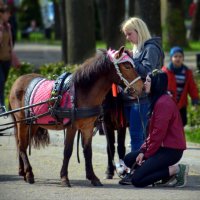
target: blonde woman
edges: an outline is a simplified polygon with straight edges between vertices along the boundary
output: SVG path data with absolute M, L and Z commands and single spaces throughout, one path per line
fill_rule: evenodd
M 144 81 L 148 73 L 155 69 L 160 69 L 163 64 L 164 54 L 161 45 L 161 39 L 158 37 L 152 37 L 144 21 L 137 17 L 133 17 L 123 22 L 121 28 L 127 40 L 131 43 L 133 47 L 131 53 L 136 70 L 141 77 Z M 125 107 L 125 114 L 130 126 L 131 149 L 131 151 L 138 150 L 142 144 L 146 135 L 145 131 L 147 122 L 147 114 L 149 102 L 146 94 L 143 94 L 140 98 L 139 104 L 137 99 L 133 99 L 128 95 L 124 95 Z
M 5 83 L 7 79 L 9 71 L 11 64 L 11 59 L 12 45 L 11 31 L 10 25 L 8 22 L 10 15 L 10 13 L 8 7 L 0 1 L 0 113 L 3 112 L 5 112 L 4 97 L 4 89 Z

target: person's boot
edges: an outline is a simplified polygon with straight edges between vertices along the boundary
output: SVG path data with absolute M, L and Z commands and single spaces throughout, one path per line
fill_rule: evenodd
M 119 184 L 124 185 L 132 185 L 132 181 L 131 183 L 133 175 L 134 174 L 129 173 L 125 173 L 127 174 L 119 181 Z

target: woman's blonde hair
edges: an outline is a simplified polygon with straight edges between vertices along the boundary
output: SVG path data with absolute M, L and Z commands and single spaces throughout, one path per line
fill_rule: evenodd
M 123 22 L 121 26 L 121 30 L 124 32 L 127 31 L 133 31 L 133 30 L 137 32 L 138 34 L 138 44 L 133 44 L 133 50 L 137 50 L 136 49 L 140 51 L 143 46 L 145 41 L 151 38 L 151 35 L 145 22 L 139 18 L 135 17 L 131 17 L 133 18 L 130 18 Z

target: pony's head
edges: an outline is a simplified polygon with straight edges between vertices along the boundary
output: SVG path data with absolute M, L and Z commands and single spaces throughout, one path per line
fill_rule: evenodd
M 122 82 L 125 86 L 125 93 L 128 89 L 130 90 L 132 95 L 134 96 L 138 96 L 142 93 L 143 87 L 143 83 L 140 76 L 138 76 L 137 71 L 136 73 L 135 66 L 133 60 L 130 55 L 126 52 L 124 51 L 124 47 L 122 47 L 117 51 L 109 49 L 107 52 L 108 56 L 113 64 L 114 64 L 116 70 Z
M 134 67 L 135 67 L 133 61 L 133 59 L 124 51 L 124 47 L 121 47 L 120 50 L 114 51 L 116 50 L 109 49 L 107 52 L 108 55 L 110 59 L 113 63 L 118 63 L 116 64 L 128 62 L 129 63 Z

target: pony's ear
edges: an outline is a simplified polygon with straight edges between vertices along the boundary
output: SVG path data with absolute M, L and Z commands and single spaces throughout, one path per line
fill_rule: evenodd
M 124 51 L 129 57 L 133 57 L 133 55 L 132 51 L 128 50 L 124 50 Z
M 118 58 L 120 58 L 122 55 L 124 51 L 125 47 L 123 46 L 121 47 L 120 48 L 118 52 L 117 57 Z

